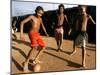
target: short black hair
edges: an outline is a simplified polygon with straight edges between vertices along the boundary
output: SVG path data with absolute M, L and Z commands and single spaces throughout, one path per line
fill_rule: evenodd
M 38 12 L 36 11 L 42 10 L 44 13 L 44 11 L 43 7 L 39 6 L 37 6 L 35 10 L 36 14 Z
M 58 14 L 60 14 L 60 9 L 62 6 L 64 10 L 64 5 L 62 4 L 61 3 L 58 7 Z
M 89 6 L 85 5 L 78 5 L 78 7 L 83 7 L 87 8 Z
M 61 4 L 59 6 L 59 10 L 62 6 L 64 10 L 64 6 L 65 5 Z

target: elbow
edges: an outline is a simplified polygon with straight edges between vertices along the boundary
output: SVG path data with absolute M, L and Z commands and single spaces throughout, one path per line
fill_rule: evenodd
M 96 22 L 93 23 L 96 24 Z
M 20 24 L 22 27 L 23 23 L 23 22 L 21 22 Z
M 20 24 L 20 31 L 24 29 L 23 28 L 24 23 L 22 21 Z

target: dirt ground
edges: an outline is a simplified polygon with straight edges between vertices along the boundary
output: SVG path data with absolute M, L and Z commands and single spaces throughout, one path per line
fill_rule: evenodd
M 71 56 L 71 55 L 68 54 L 71 52 L 72 52 L 73 45 L 73 41 L 69 40 L 64 40 L 62 44 L 62 50 L 58 52 L 56 50 L 57 48 L 55 39 L 52 37 L 48 37 L 42 36 L 42 37 L 46 44 L 46 48 L 42 55 L 41 55 L 40 59 L 43 63 L 40 64 L 41 67 L 40 72 L 50 72 L 65 71 L 81 70 L 83 70 L 83 67 L 81 66 L 82 62 L 82 53 L 81 48 L 77 48 L 76 50 L 77 50 L 75 54 Z M 30 41 L 28 37 L 28 34 L 25 34 L 25 42 L 23 42 L 20 40 L 19 39 L 19 33 L 16 33 L 18 39 L 16 40 L 12 40 L 11 44 L 12 42 L 11 58 L 12 59 L 11 64 L 11 73 L 14 74 L 21 74 L 19 73 L 23 74 L 24 73 L 23 70 L 23 66 L 22 64 L 25 60 L 28 54 L 28 53 L 31 49 L 29 45 L 30 45 Z M 95 44 L 91 44 L 89 43 L 86 48 L 86 68 L 84 69 L 95 69 L 96 67 L 96 46 Z M 27 73 L 34 73 L 32 69 L 32 65 L 30 63 L 29 66 L 29 70 L 31 71 Z M 38 51 L 36 50 L 35 49 L 33 56 L 34 58 L 35 56 Z

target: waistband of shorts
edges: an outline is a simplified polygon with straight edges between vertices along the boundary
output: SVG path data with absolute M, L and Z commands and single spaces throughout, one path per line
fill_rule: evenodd
M 85 31 L 78 31 L 80 30 L 76 31 L 77 32 L 84 33 L 88 33 Z
M 30 33 L 35 34 L 40 34 L 38 32 L 34 32 L 30 31 L 29 34 L 32 34 Z

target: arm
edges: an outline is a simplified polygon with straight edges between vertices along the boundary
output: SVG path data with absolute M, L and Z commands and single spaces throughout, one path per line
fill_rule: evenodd
M 41 20 L 41 24 L 44 31 L 47 37 L 48 36 L 49 36 L 47 33 L 42 21 L 42 18 Z
M 72 28 L 70 28 L 68 32 L 68 37 L 72 31 Z M 66 15 L 63 16 L 65 16 L 65 20 L 67 21 L 68 24 L 68 19 Z
M 14 21 L 13 26 L 12 28 L 15 29 L 16 28 L 15 24 L 16 26 L 16 21 Z
M 90 20 L 94 23 L 92 24 L 96 24 L 92 17 L 89 15 Z
M 68 36 L 71 34 L 72 30 L 72 28 L 70 28 L 68 32 Z
M 31 16 L 29 16 L 29 17 L 25 19 L 22 21 L 21 20 L 20 27 L 20 39 L 22 40 L 26 40 L 24 39 L 23 30 L 24 24 L 31 20 Z
M 65 19 L 68 23 L 68 19 L 66 15 L 65 14 Z
M 72 30 L 76 29 L 74 30 L 78 30 L 78 20 L 75 21 L 77 22 L 73 23 L 75 24 L 71 26 L 68 32 L 68 35 L 70 35 L 72 31 Z M 75 26 L 74 27 L 74 25 L 75 25 Z

